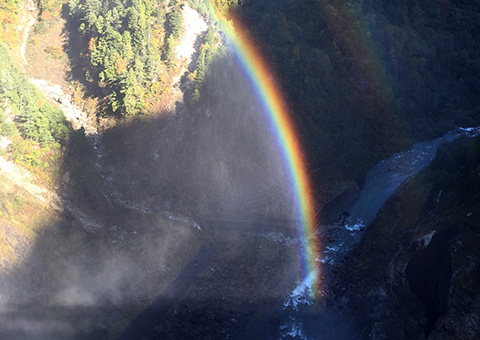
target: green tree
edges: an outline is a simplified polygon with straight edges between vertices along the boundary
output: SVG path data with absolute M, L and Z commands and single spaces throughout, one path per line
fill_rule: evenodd
M 85 76 L 93 87 L 98 86 L 108 99 L 106 109 L 119 115 L 131 115 L 143 106 L 145 88 L 158 78 L 163 70 L 159 47 L 154 45 L 153 41 L 158 44 L 158 39 L 152 39 L 152 25 L 156 22 L 165 20 L 158 16 L 166 13 L 160 9 L 165 8 L 166 0 L 108 0 L 101 2 L 97 0 L 70 0 L 72 19 L 76 21 L 82 34 L 87 36 L 89 43 L 84 52 L 87 57 L 87 64 L 85 68 Z M 170 46 L 174 46 L 174 41 L 170 41 Z M 134 99 L 138 101 L 134 106 Z
M 17 132 L 17 130 L 14 124 L 10 123 L 4 123 L 0 125 L 0 134 L 8 137 L 16 134 Z
M 122 92 L 124 96 L 123 101 L 125 107 L 126 115 L 129 116 L 135 115 L 140 107 L 142 106 L 139 104 L 143 102 L 143 92 L 140 86 L 139 87 L 136 75 L 133 69 L 129 69 L 126 81 L 126 85 Z

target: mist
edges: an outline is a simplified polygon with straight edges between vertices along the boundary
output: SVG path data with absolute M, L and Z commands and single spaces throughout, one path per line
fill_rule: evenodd
M 111 172 L 106 174 L 107 180 L 123 200 L 138 203 L 147 210 L 167 209 L 185 213 L 200 219 L 234 219 L 247 220 L 261 213 L 267 218 L 291 218 L 291 202 L 289 188 L 277 148 L 274 144 L 271 130 L 248 84 L 232 61 L 226 56 L 213 65 L 198 105 L 191 108 L 179 103 L 176 113 L 167 113 L 161 119 L 134 124 L 127 129 L 119 128 L 107 133 L 104 139 L 105 154 L 104 160 Z
M 59 188 L 66 209 L 53 222 L 47 222 L 23 262 L 0 279 L 0 338 L 11 339 L 156 339 L 201 338 L 203 333 L 241 338 L 247 334 L 276 331 L 279 326 L 279 315 L 285 298 L 299 279 L 297 225 L 294 218 L 290 188 L 271 131 L 250 87 L 230 57 L 224 57 L 214 62 L 199 103 L 193 106 L 177 103 L 176 112 L 166 112 L 155 118 L 126 123 L 105 131 L 97 141 L 82 151 L 81 157 L 66 161 L 64 171 L 70 179 Z M 269 322 L 272 326 L 266 332 L 258 320 Z

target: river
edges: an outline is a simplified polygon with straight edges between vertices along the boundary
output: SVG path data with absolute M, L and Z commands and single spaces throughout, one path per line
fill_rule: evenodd
M 321 226 L 321 232 L 330 242 L 324 245 L 323 255 L 317 260 L 323 263 L 322 269 L 325 277 L 336 265 L 360 240 L 366 228 L 374 221 L 377 214 L 387 200 L 400 186 L 403 182 L 430 164 L 435 157 L 438 148 L 445 142 L 451 142 L 462 136 L 474 137 L 480 134 L 480 127 L 472 128 L 457 128 L 450 131 L 442 137 L 435 139 L 416 143 L 411 149 L 394 155 L 387 159 L 381 161 L 372 167 L 366 175 L 365 182 L 356 200 L 346 211 L 342 220 L 334 224 Z M 347 339 L 357 339 L 356 332 L 342 316 L 341 307 L 325 298 L 324 302 L 315 304 L 309 299 L 312 274 L 300 283 L 286 300 L 284 306 L 284 320 L 280 330 L 280 339 L 326 340 Z M 328 292 L 324 291 L 321 295 L 328 296 Z

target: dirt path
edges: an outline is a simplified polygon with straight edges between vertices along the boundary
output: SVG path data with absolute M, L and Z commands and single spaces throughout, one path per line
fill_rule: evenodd
M 87 136 L 92 136 L 97 134 L 96 122 L 92 121 L 86 113 L 73 103 L 70 96 L 66 94 L 62 86 L 58 84 L 52 83 L 44 79 L 37 79 L 31 78 L 30 81 L 51 101 L 58 105 L 64 114 L 66 120 L 70 122 L 75 130 L 77 130 L 83 127 Z M 24 13 L 24 22 L 26 22 L 25 27 L 23 23 L 18 27 L 19 31 L 23 31 L 23 35 L 22 42 L 20 47 L 21 55 L 23 62 L 23 68 L 29 64 L 26 57 L 26 48 L 30 32 L 36 20 L 33 14 L 35 8 L 33 2 L 30 1 L 26 6 Z
M 26 47 L 30 31 L 35 22 L 35 17 L 31 14 L 35 9 L 34 3 L 30 0 L 25 6 L 25 10 L 23 11 L 23 15 L 20 23 L 18 24 L 17 29 L 19 32 L 23 32 L 22 41 L 20 47 L 20 51 L 23 62 L 22 67 L 23 69 L 28 63 L 26 57 Z
M 35 18 L 31 17 L 29 21 L 27 23 L 26 29 L 24 30 L 22 43 L 21 46 L 21 55 L 23 60 L 23 64 L 26 65 L 28 64 L 25 54 L 26 46 L 30 30 L 35 22 Z
M 53 191 L 43 186 L 36 184 L 37 180 L 28 170 L 19 165 L 0 157 L 0 172 L 12 183 L 26 191 L 29 195 L 47 207 L 47 205 L 58 211 L 68 211 L 88 229 L 99 227 L 97 223 L 86 216 L 74 206 L 63 199 Z M 71 103 L 71 97 L 66 95 L 62 87 L 57 84 L 52 84 L 43 79 L 30 79 L 31 82 L 51 101 L 57 104 L 64 114 L 66 119 L 71 122 L 74 129 L 78 129 L 84 126 L 86 135 L 97 135 L 96 125 L 89 120 L 87 114 Z M 24 69 L 28 62 L 26 56 L 26 48 L 30 31 L 36 20 L 33 14 L 35 8 L 33 2 L 31 1 L 26 4 L 22 23 L 18 28 L 20 32 L 24 31 L 20 48 Z

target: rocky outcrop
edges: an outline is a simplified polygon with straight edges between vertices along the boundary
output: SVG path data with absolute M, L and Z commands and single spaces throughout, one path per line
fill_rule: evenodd
M 408 263 L 405 273 L 411 290 L 422 303 L 426 310 L 425 314 L 427 322 L 425 329 L 425 335 L 428 336 L 431 332 L 440 316 L 444 315 L 447 311 L 447 307 L 449 295 L 451 278 L 452 278 L 451 257 L 449 247 L 457 232 L 455 229 L 450 229 L 434 236 L 429 244 L 427 248 L 416 251 L 412 256 Z
M 345 306 L 362 331 L 360 339 L 478 339 L 480 335 L 480 254 L 478 247 L 480 240 L 480 177 L 476 170 L 480 157 L 480 138 L 472 140 L 463 140 L 441 147 L 431 165 L 402 186 L 380 211 L 375 221 L 367 229 L 360 243 L 335 271 L 332 286 L 335 301 L 346 301 Z
M 49 100 L 57 104 L 62 111 L 67 121 L 71 123 L 73 128 L 76 130 L 83 128 L 87 136 L 92 136 L 97 134 L 96 122 L 88 116 L 88 114 L 76 106 L 72 101 L 71 96 L 65 93 L 61 85 L 49 83 L 47 80 L 41 79 L 29 79 L 45 96 Z

